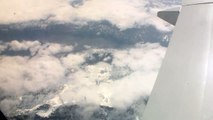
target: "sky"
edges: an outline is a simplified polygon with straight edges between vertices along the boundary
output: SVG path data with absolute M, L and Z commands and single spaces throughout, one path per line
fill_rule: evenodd
M 180 2 L 175 0 L 78 0 L 0 0 L 0 82 L 0 108 L 6 116 L 13 116 L 21 113 L 34 111 L 39 106 L 43 104 L 49 104 L 52 108 L 44 112 L 38 110 L 38 115 L 43 116 L 47 116 L 61 105 L 79 105 L 84 106 L 93 105 L 88 110 L 94 110 L 99 106 L 105 106 L 123 110 L 127 109 L 139 100 L 147 99 L 150 94 L 166 51 L 173 28 L 174 27 L 156 17 L 157 11 L 180 5 Z M 88 114 L 85 106 L 84 115 Z

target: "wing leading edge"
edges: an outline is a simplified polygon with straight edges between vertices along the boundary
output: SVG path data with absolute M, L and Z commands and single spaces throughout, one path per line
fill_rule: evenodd
M 144 113 L 143 120 L 213 120 L 213 103 L 212 105 L 213 97 L 213 55 L 213 3 L 203 4 L 183 5 L 171 40 L 164 60 L 156 82 L 148 102 L 146 109 Z M 211 1 L 213 0 L 207 0 L 208 2 Z

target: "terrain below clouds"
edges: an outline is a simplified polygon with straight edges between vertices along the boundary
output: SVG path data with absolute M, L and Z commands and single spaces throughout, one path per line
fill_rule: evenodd
M 83 49 L 83 47 L 87 45 L 92 47 L 105 48 L 124 48 L 133 47 L 136 43 L 140 42 L 147 43 L 147 42 L 154 43 L 159 43 L 163 46 L 168 46 L 169 39 L 172 33 L 173 32 L 167 31 L 169 32 L 163 31 L 159 31 L 155 26 L 151 25 L 140 26 L 123 30 L 121 30 L 107 21 L 94 22 L 90 22 L 85 25 L 65 24 L 57 24 L 55 23 L 49 24 L 44 28 L 42 28 L 42 24 L 38 23 L 34 26 L 32 20 L 32 26 L 30 22 L 28 25 L 24 25 L 27 23 L 20 23 L 8 25 L 4 25 L 0 26 L 0 40 L 5 42 L 15 40 L 38 40 L 43 43 L 48 42 L 52 42 L 68 44 L 72 44 L 72 45 L 76 44 L 78 49 Z

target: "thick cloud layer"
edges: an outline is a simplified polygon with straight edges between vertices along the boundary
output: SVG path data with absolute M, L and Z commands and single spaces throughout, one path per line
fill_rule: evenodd
M 31 54 L 30 56 L 10 56 L 4 55 L 0 57 L 0 70 L 2 74 L 0 76 L 1 82 L 0 87 L 4 94 L 2 94 L 1 109 L 7 113 L 13 109 L 16 105 L 20 106 L 24 98 L 23 97 L 30 93 L 35 93 L 39 94 L 43 89 L 47 89 L 51 91 L 59 91 L 54 95 L 50 94 L 51 99 L 45 99 L 39 103 L 45 102 L 53 104 L 57 106 L 64 104 L 89 104 L 109 106 L 123 109 L 129 106 L 141 97 L 149 95 L 153 85 L 160 65 L 165 52 L 165 48 L 156 43 L 157 44 L 138 44 L 133 48 L 129 48 L 125 50 L 109 49 L 97 49 L 87 48 L 87 50 L 80 52 L 72 52 L 73 46 L 53 43 L 48 43 L 42 44 L 38 41 L 12 41 L 4 44 L 7 50 L 12 50 L 15 52 L 21 50 L 29 50 Z M 34 103 L 24 103 L 33 106 Z M 38 100 L 42 98 L 34 98 Z
M 168 28 L 164 26 L 166 24 L 154 17 L 156 14 L 156 10 L 163 9 L 166 5 L 161 2 L 157 1 L 141 0 L 115 0 L 117 1 L 111 0 L 44 0 L 46 1 L 40 0 L 2 0 L 0 5 L 0 9 L 5 12 L 0 12 L 0 24 L 7 24 L 24 22 L 33 21 L 42 21 L 48 23 L 53 22 L 68 23 L 83 24 L 87 24 L 87 21 L 95 21 L 106 20 L 117 26 L 122 29 L 130 28 L 136 25 L 140 25 L 151 24 L 155 25 L 158 28 L 162 30 L 168 30 Z M 176 1 L 172 1 L 170 5 L 175 5 Z

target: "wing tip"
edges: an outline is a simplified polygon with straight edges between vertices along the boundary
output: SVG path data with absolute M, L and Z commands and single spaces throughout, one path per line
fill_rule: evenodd
M 157 14 L 158 17 L 169 23 L 173 25 L 177 25 L 176 24 L 180 11 L 181 7 L 176 7 L 174 8 L 162 11 L 159 11 Z

